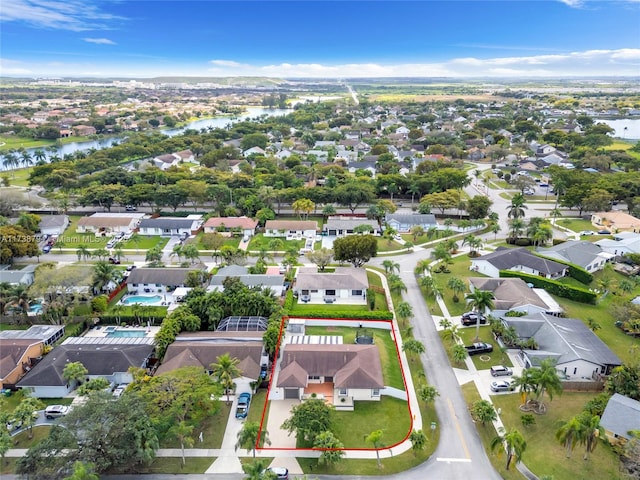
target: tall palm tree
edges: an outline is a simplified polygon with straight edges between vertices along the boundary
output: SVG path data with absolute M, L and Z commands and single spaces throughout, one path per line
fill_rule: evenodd
M 526 404 L 528 400 L 529 393 L 534 392 L 537 387 L 536 380 L 532 369 L 524 369 L 521 376 L 512 376 L 512 386 L 517 387 L 521 395 L 522 404 Z
M 493 292 L 476 289 L 465 297 L 470 307 L 478 313 L 476 321 L 476 339 L 479 339 L 480 314 L 484 314 L 487 310 L 494 310 L 494 302 L 495 297 Z
M 452 299 L 454 303 L 459 303 L 459 294 L 461 294 L 465 291 L 467 287 L 464 281 L 457 277 L 451 277 L 446 284 L 448 288 L 453 291 L 453 295 Z
M 518 238 L 522 232 L 525 226 L 525 225 L 524 221 L 520 218 L 514 218 L 509 221 L 509 222 L 511 229 L 511 238 Z
M 89 249 L 84 245 L 79 245 L 79 246 L 76 251 L 76 253 L 79 262 L 84 259 L 85 260 L 91 256 L 91 253 Z
M 407 302 L 403 301 L 398 304 L 396 310 L 396 314 L 401 320 L 404 326 L 407 319 L 411 318 L 413 315 L 413 310 L 411 305 Z
M 417 262 L 413 272 L 417 275 L 423 275 L 426 273 L 430 272 L 430 264 L 432 262 L 428 259 L 422 259 Z
M 557 430 L 555 435 L 557 440 L 566 448 L 566 457 L 570 458 L 573 449 L 578 442 L 581 441 L 583 433 L 583 428 L 577 416 L 574 416 Z
M 561 394 L 563 389 L 561 380 L 555 367 L 555 361 L 551 359 L 545 359 L 541 361 L 539 368 L 533 369 L 535 381 L 537 385 L 537 400 L 542 404 L 542 398 L 546 392 L 550 400 L 552 400 L 554 394 Z
M 107 285 L 111 282 L 118 283 L 121 273 L 114 265 L 104 261 L 98 261 L 93 268 L 92 285 L 95 291 L 102 292 Z
M 381 263 L 387 275 L 392 274 L 395 272 L 399 273 L 400 267 L 399 263 L 395 262 L 392 260 L 385 260 Z
M 242 374 L 238 367 L 239 361 L 236 357 L 231 357 L 229 353 L 226 353 L 217 357 L 217 363 L 211 364 L 214 379 L 220 383 L 226 391 L 227 397 L 227 404 L 230 404 L 230 396 L 229 398 L 230 391 L 233 387 L 233 379 L 238 377 Z
M 500 434 L 491 441 L 491 449 L 493 450 L 500 445 L 504 445 L 507 456 L 506 466 L 506 470 L 508 470 L 513 459 L 515 459 L 515 463 L 519 463 L 527 447 L 527 444 L 522 434 L 518 430 L 514 428 L 508 431 L 503 428 L 500 428 Z
M 272 445 L 268 437 L 268 432 L 265 430 L 261 430 L 259 422 L 246 422 L 238 433 L 237 436 L 237 442 L 235 446 L 236 452 L 240 447 L 252 452 L 254 460 L 255 459 L 256 449 L 258 446 L 258 440 L 268 445 Z
M 584 460 L 588 459 L 590 453 L 594 451 L 598 443 L 598 439 L 604 439 L 605 432 L 603 427 L 600 424 L 600 416 L 596 415 L 592 415 L 587 412 L 583 412 L 579 415 L 579 419 L 582 426 L 582 439 L 581 443 L 584 443 L 585 447 Z
M 528 208 L 525 204 L 526 200 L 522 193 L 517 193 L 512 197 L 511 202 L 508 208 L 508 218 L 523 218 L 526 212 L 524 211 Z
M 402 293 L 407 291 L 407 288 L 405 284 L 402 280 L 398 275 L 393 274 L 389 277 L 388 281 L 389 285 L 389 289 L 393 294 L 397 295 L 401 295 Z

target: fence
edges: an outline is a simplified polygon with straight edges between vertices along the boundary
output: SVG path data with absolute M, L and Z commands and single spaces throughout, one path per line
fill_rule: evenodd
M 603 390 L 604 386 L 603 382 L 595 381 L 562 381 L 563 391 L 584 392 L 599 392 Z

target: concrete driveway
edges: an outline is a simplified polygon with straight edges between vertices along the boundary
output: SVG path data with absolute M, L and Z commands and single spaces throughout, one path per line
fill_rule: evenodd
M 267 429 L 271 443 L 271 448 L 283 449 L 296 447 L 296 438 L 295 433 L 290 434 L 285 430 L 280 428 L 283 422 L 290 417 L 291 407 L 301 404 L 299 400 L 274 400 L 270 402 L 269 413 L 267 423 Z

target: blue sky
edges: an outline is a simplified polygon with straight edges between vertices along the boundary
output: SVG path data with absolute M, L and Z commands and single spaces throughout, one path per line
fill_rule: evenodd
M 407 1 L 272 1 L 94 0 L 1 0 L 0 5 L 0 74 L 19 76 L 103 76 L 146 77 L 162 75 L 191 76 L 217 76 L 248 75 L 280 77 L 387 77 L 391 76 L 504 77 L 536 76 L 545 77 L 640 75 L 640 0 L 599 0 Z

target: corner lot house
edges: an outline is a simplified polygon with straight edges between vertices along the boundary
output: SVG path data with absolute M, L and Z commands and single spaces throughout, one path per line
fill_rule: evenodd
M 563 311 L 559 304 L 543 289 L 537 288 L 529 288 L 525 282 L 519 278 L 487 278 L 473 277 L 469 279 L 471 291 L 480 290 L 491 291 L 494 295 L 494 309 L 492 314 L 499 316 L 509 311 L 524 312 L 528 314 L 545 313 L 552 315 L 558 315 Z
M 55 348 L 18 382 L 17 386 L 23 389 L 27 395 L 39 398 L 62 398 L 71 392 L 76 385 L 68 383 L 63 374 L 66 364 L 72 362 L 81 362 L 88 371 L 87 379 L 102 377 L 114 384 L 130 383 L 134 380 L 128 370 L 132 367 L 148 368 L 154 351 L 153 338 L 146 338 L 70 337 L 61 345 Z
M 316 267 L 302 267 L 298 269 L 294 290 L 300 301 L 307 303 L 333 303 L 362 305 L 366 304 L 366 291 L 369 286 L 366 270 L 349 267 L 337 267 L 333 273 L 317 273 Z
M 133 295 L 146 293 L 150 293 L 154 294 L 170 292 L 180 287 L 186 287 L 186 283 L 189 272 L 194 271 L 200 271 L 201 269 L 197 267 L 191 268 L 137 268 L 132 271 L 127 279 L 127 287 L 128 293 Z
M 202 217 L 199 215 L 191 215 L 186 218 L 164 217 L 141 219 L 139 226 L 139 234 L 146 235 L 177 236 L 183 234 L 192 235 L 197 233 L 202 226 Z
M 431 228 L 437 227 L 435 215 L 431 214 L 386 214 L 386 223 L 399 233 L 409 233 L 412 227 L 417 226 L 421 226 L 426 231 Z
M 0 339 L 0 384 L 1 388 L 11 388 L 41 359 L 43 348 L 43 344 L 42 340 L 34 339 Z
M 624 232 L 622 231 L 640 233 L 640 219 L 626 213 L 619 211 L 611 211 L 609 212 L 600 212 L 592 214 L 591 219 L 592 224 L 597 228 L 601 229 L 603 228 L 608 230 L 613 233 Z
M 76 233 L 94 233 L 98 236 L 109 236 L 121 232 L 126 233 L 132 231 L 137 228 L 141 220 L 146 215 L 143 213 L 94 213 L 93 215 L 83 217 L 78 220 Z
M 271 400 L 286 399 L 306 399 L 312 397 L 306 393 L 321 385 L 326 393 L 320 396 L 340 409 L 353 409 L 354 401 L 379 401 L 384 384 L 378 349 L 377 345 L 336 344 L 284 344 L 282 358 L 275 389 L 271 393 Z
M 231 231 L 239 230 L 243 236 L 254 236 L 259 221 L 246 217 L 210 217 L 204 224 L 204 233 L 219 233 L 224 236 L 229 236 Z
M 615 393 L 609 400 L 601 418 L 600 425 L 605 429 L 605 433 L 609 441 L 614 444 L 623 444 L 632 438 L 628 431 L 636 430 L 640 430 L 640 402 L 617 393 Z
M 555 279 L 560 278 L 566 275 L 568 268 L 567 266 L 551 260 L 542 258 L 535 255 L 525 248 L 512 248 L 500 247 L 493 252 L 476 258 L 471 259 L 471 265 L 470 269 L 475 272 L 483 274 L 493 278 L 499 278 L 499 274 L 500 270 L 511 270 L 536 275 L 550 279 Z
M 595 272 L 603 269 L 607 261 L 612 259 L 613 255 L 603 252 L 600 246 L 594 244 L 588 241 L 571 240 L 548 248 L 538 248 L 538 253 L 547 257 L 570 263 L 581 267 L 589 272 Z
M 502 317 L 501 320 L 506 327 L 513 327 L 519 339 L 526 340 L 533 338 L 538 346 L 537 350 L 522 349 L 519 354 L 525 368 L 540 365 L 541 360 L 549 358 L 556 361 L 556 369 L 563 375 L 566 380 L 596 380 L 611 373 L 614 368 L 622 364 L 619 358 L 611 351 L 607 345 L 590 330 L 582 320 L 559 317 L 539 313 L 522 317 Z
M 286 237 L 287 240 L 307 238 L 315 238 L 318 226 L 316 221 L 284 220 L 268 220 L 265 224 L 265 237 Z
M 51 235 L 56 236 L 60 235 L 65 231 L 69 224 L 69 217 L 66 215 L 42 215 L 41 220 L 39 225 L 40 231 L 43 235 Z

